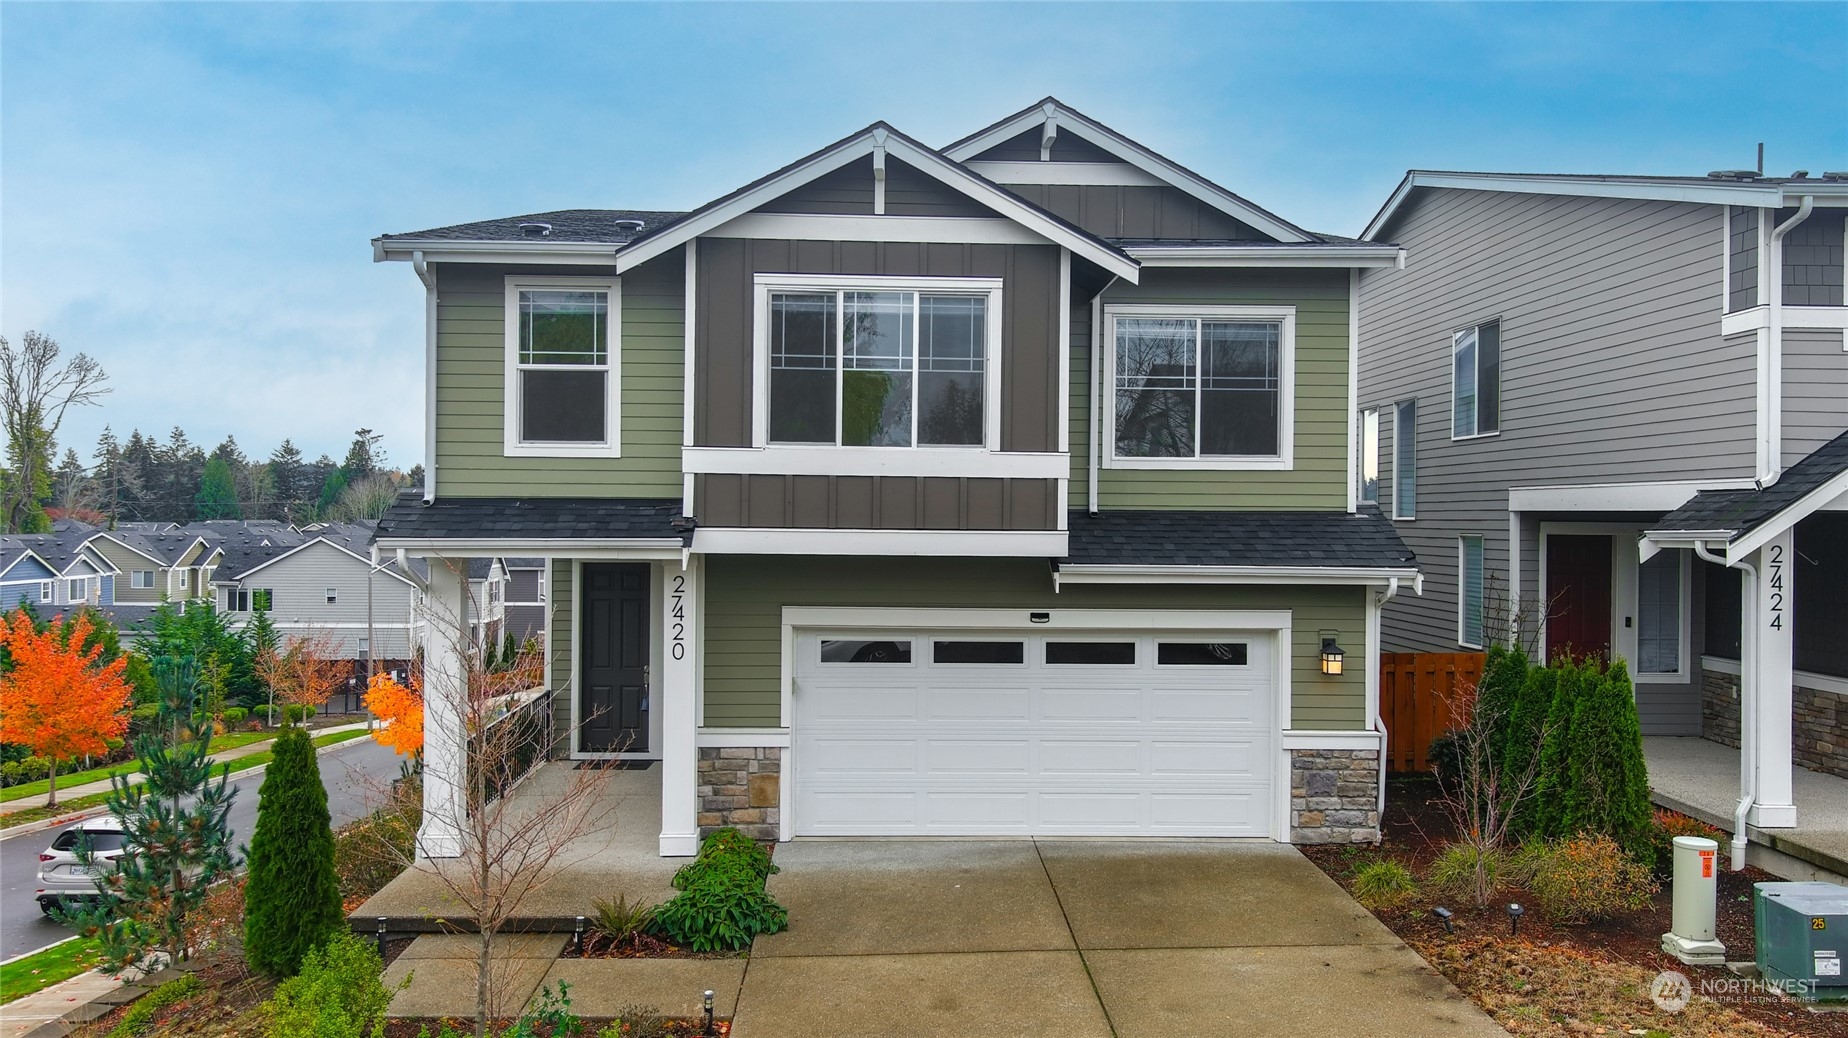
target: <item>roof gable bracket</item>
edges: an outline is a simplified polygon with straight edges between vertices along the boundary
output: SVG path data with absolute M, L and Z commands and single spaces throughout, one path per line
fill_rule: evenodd
M 1045 120 L 1042 131 L 1040 149 L 1040 161 L 1045 162 L 1050 161 L 1050 154 L 1056 140 L 1059 128 L 1057 106 L 1050 101 L 1041 107 L 1045 115 Z
M 872 131 L 872 163 L 874 186 L 873 211 L 875 215 L 885 215 L 886 161 L 886 142 L 889 135 L 882 127 Z

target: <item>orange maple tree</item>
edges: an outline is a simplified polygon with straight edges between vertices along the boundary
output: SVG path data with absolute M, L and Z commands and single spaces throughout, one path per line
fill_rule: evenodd
M 400 755 L 413 755 L 422 751 L 424 739 L 424 702 L 414 673 L 410 675 L 408 684 L 402 684 L 384 672 L 370 679 L 364 701 L 371 713 L 388 723 L 373 732 L 373 738 Z
M 126 655 L 100 665 L 101 644 L 83 648 L 94 627 L 88 616 L 81 615 L 62 633 L 56 620 L 43 631 L 37 630 L 29 616 L 19 610 L 0 622 L 0 641 L 12 655 L 13 669 L 0 677 L 0 741 L 22 745 L 51 761 L 47 807 L 57 807 L 57 761 L 81 755 L 106 753 L 108 740 L 122 736 L 127 731 L 131 688 L 124 678 Z

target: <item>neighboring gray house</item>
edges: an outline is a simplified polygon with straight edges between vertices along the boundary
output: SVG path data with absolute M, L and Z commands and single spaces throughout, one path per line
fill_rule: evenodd
M 331 636 L 346 659 L 400 661 L 411 658 L 411 628 L 417 585 L 411 577 L 389 568 L 375 570 L 365 546 L 372 536 L 372 524 L 326 524 L 282 537 L 245 536 L 218 546 L 212 580 L 217 605 L 238 629 L 247 625 L 258 610 L 268 610 L 279 635 L 285 638 L 315 632 Z
M 546 608 L 545 595 L 547 560 L 543 558 L 508 558 L 503 560 L 507 580 L 504 607 L 505 630 L 511 631 L 518 644 L 535 641 L 544 649 Z
M 1848 174 L 1772 178 L 1743 172 L 1696 177 L 1571 176 L 1411 171 L 1364 234 L 1406 247 L 1404 267 L 1361 272 L 1358 386 L 1361 497 L 1380 502 L 1428 576 L 1424 596 L 1397 596 L 1383 613 L 1387 651 L 1447 651 L 1484 647 L 1519 626 L 1540 654 L 1589 653 L 1628 660 L 1646 735 L 1700 735 L 1737 745 L 1743 699 L 1752 718 L 1759 763 L 1751 822 L 1768 827 L 1793 825 L 1790 762 L 1848 775 L 1839 712 L 1848 693 L 1848 416 L 1848 304 L 1843 278 Z

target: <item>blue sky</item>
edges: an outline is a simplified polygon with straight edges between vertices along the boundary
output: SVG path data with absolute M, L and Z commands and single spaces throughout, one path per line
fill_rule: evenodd
M 367 241 L 375 234 L 563 207 L 690 208 L 881 117 L 929 143 L 943 144 L 1050 93 L 1301 225 L 1356 234 L 1408 167 L 1531 171 L 1689 173 L 1750 166 L 1762 139 L 1771 171 L 1848 169 L 1848 5 L 1356 4 L 1092 5 L 168 4 L 0 4 L 0 334 L 39 329 L 102 360 L 116 390 L 106 405 L 71 416 L 61 439 L 86 454 L 103 424 L 163 433 L 177 423 L 208 445 L 230 435 L 263 454 L 284 436 L 338 457 L 358 425 L 385 431 L 391 459 L 407 466 L 421 455 L 422 288 L 403 264 L 373 265 Z

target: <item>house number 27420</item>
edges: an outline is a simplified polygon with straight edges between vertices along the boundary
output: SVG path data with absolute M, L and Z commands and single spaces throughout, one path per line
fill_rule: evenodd
M 1765 578 L 1769 592 L 1767 603 L 1767 623 L 1769 628 L 1782 631 L 1784 624 L 1785 579 L 1784 574 L 1784 547 L 1780 543 L 1768 546 Z
M 673 582 L 670 613 L 671 629 L 670 655 L 673 660 L 683 660 L 686 655 L 686 633 L 684 601 L 686 586 L 686 578 L 680 574 L 672 578 Z

